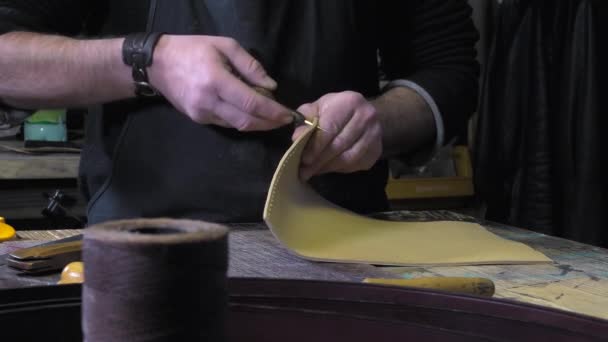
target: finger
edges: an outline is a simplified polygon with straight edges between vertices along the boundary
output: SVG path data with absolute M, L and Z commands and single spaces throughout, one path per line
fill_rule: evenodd
M 376 154 L 368 153 L 364 156 L 366 157 L 362 159 L 356 164 L 351 165 L 335 166 L 330 163 L 326 169 L 320 170 L 318 174 L 330 173 L 351 173 L 361 171 L 369 170 L 375 165 L 379 158 L 372 157 Z
M 231 104 L 243 112 L 261 119 L 272 120 L 282 124 L 290 123 L 292 119 L 288 109 L 282 106 L 275 101 L 257 92 L 251 87 L 227 72 L 221 72 L 218 76 L 216 90 L 219 96 L 222 100 Z
M 320 142 L 314 140 L 321 139 L 326 139 L 329 137 L 319 137 L 320 134 L 315 134 L 315 137 L 311 138 L 305 147 L 302 156 L 301 163 L 304 165 L 308 165 L 315 158 L 313 144 L 320 144 Z M 309 119 L 319 116 L 319 99 L 317 102 L 305 104 L 300 106 L 297 110 Z M 296 134 L 301 135 L 305 130 L 305 126 L 299 126 L 295 131 L 292 140 L 295 140 L 294 137 Z M 329 135 L 329 132 L 325 133 L 324 135 Z
M 313 102 L 315 103 L 309 103 L 301 105 L 301 106 L 296 110 L 305 116 L 308 120 L 313 120 L 314 118 L 319 116 L 319 107 L 317 102 Z
M 345 139 L 352 139 L 350 138 L 344 138 L 339 135 L 334 138 L 334 139 L 322 153 L 323 157 L 319 157 L 309 164 L 303 163 L 302 172 L 303 177 L 309 178 L 314 175 L 320 174 L 325 172 L 323 170 L 327 169 L 327 164 L 334 163 L 338 156 L 340 155 L 350 148 L 356 141 L 349 142 Z
M 295 141 L 301 137 L 310 127 L 306 125 L 297 126 L 292 135 L 292 141 Z
M 322 150 L 320 154 L 313 163 L 316 167 L 316 171 L 323 169 L 327 164 L 356 144 L 362 137 L 366 131 L 365 123 L 367 123 L 359 118 L 362 116 L 355 113 L 339 134 L 335 136 L 333 140 Z
M 298 109 L 306 116 L 319 116 L 319 126 L 323 128 L 323 131 L 319 132 L 321 134 L 316 134 L 308 144 L 303 154 L 302 162 L 307 165 L 311 165 L 314 164 L 323 151 L 340 132 L 349 120 L 352 115 L 349 108 L 347 113 L 337 112 L 344 109 L 338 107 L 332 108 L 326 103 L 317 109 L 317 106 L 303 106 Z M 328 112 L 335 109 L 336 111 L 330 116 L 324 116 L 322 112 Z
M 211 109 L 216 107 L 220 102 L 219 97 L 207 96 L 205 102 L 200 104 L 200 108 L 189 111 L 185 110 L 179 110 L 187 116 L 193 121 L 199 124 L 210 125 L 216 125 L 229 128 L 233 128 L 232 125 L 227 122 L 220 117 L 215 114 Z
M 226 38 L 216 40 L 216 46 L 224 55 L 228 60 L 232 66 L 241 76 L 245 78 L 248 83 L 270 89 L 276 89 L 277 84 L 267 73 L 259 61 L 258 61 L 250 54 L 234 39 L 224 39 Z
M 229 103 L 222 101 L 218 101 L 213 110 L 214 115 L 225 124 L 215 123 L 222 126 L 235 128 L 240 131 L 261 131 L 273 129 L 283 125 L 281 122 L 263 119 L 246 113 Z
M 215 125 L 228 128 L 233 128 L 232 125 L 222 119 L 211 112 L 206 111 L 204 112 L 200 112 L 198 116 L 199 117 L 203 117 L 206 119 L 202 120 L 193 120 L 196 122 L 200 124 L 213 125 Z
M 309 120 L 313 120 L 313 118 L 318 116 L 318 109 L 317 103 L 312 103 L 308 104 L 302 105 L 297 110 L 302 114 Z M 301 125 L 296 127 L 292 135 L 292 141 L 295 141 L 306 132 L 309 126 L 305 125 Z
M 212 118 L 211 121 L 212 124 L 226 128 L 233 128 L 231 124 L 219 117 L 213 113 L 211 115 Z
M 313 176 L 331 172 L 349 173 L 369 169 L 375 164 L 381 155 L 382 149 L 382 144 L 380 139 L 379 141 L 380 133 L 375 129 L 366 132 L 353 146 L 320 168 L 316 166 L 306 167 L 300 171 L 300 175 L 303 180 L 307 180 Z
M 348 173 L 370 169 L 377 161 L 380 158 L 382 149 L 382 144 L 375 132 L 368 131 L 349 149 L 345 151 L 328 163 L 315 174 L 319 174 L 333 172 Z

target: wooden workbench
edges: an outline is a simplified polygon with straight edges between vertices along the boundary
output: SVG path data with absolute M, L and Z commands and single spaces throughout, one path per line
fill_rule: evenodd
M 231 232 L 229 236 L 229 249 L 230 263 L 229 276 L 295 279 L 310 279 L 355 282 L 361 281 L 366 277 L 385 277 L 392 275 L 387 271 L 368 265 L 325 263 L 316 263 L 307 261 L 295 256 L 279 245 L 273 235 L 263 226 L 259 224 L 241 224 L 231 226 Z M 5 248 L 0 248 L 0 254 L 8 253 L 12 250 L 81 234 L 81 230 L 61 230 L 57 231 L 24 231 L 18 233 L 20 240 L 5 242 Z M 47 276 L 29 277 L 19 276 L 17 272 L 5 266 L 5 256 L 0 256 L 0 289 L 29 286 L 52 285 L 56 283 L 59 277 L 57 273 Z
M 71 210 L 74 215 L 80 216 L 84 215 L 85 202 L 82 198 L 77 186 L 78 169 L 80 158 L 79 153 L 32 153 L 16 152 L 23 149 L 23 141 L 0 139 L 0 216 L 10 215 L 13 220 L 20 220 L 43 219 L 41 211 L 46 205 L 48 201 L 42 193 L 51 193 L 60 188 L 65 194 L 77 199 L 77 205 Z
M 42 154 L 38 153 L 20 153 L 15 151 L 23 149 L 23 141 L 0 140 L 0 179 L 55 179 L 76 178 L 78 174 L 78 167 L 81 156 L 77 153 L 46 153 Z
M 230 276 L 311 279 L 350 281 L 358 282 L 367 277 L 394 277 L 413 278 L 425 276 L 451 276 L 484 277 L 492 279 L 497 287 L 495 297 L 509 299 L 562 309 L 602 318 L 608 319 L 608 250 L 590 246 L 525 230 L 484 222 L 489 230 L 503 237 L 525 243 L 541 251 L 554 260 L 556 264 L 540 265 L 502 265 L 431 267 L 376 267 L 364 265 L 326 263 L 317 263 L 299 259 L 281 247 L 269 231 L 261 225 L 235 225 L 230 236 Z M 423 212 L 402 211 L 380 214 L 379 218 L 398 220 L 459 220 L 476 221 L 470 217 L 445 211 Z M 14 272 L 3 266 L 0 258 L 0 287 L 53 284 L 57 276 L 37 278 L 17 277 Z M 11 242 L 13 248 L 18 245 L 33 244 L 33 240 L 52 240 L 80 233 L 80 231 L 30 231 L 18 233 L 22 240 Z

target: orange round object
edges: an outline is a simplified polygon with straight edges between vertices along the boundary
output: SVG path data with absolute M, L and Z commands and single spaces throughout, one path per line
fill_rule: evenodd
M 65 266 L 61 274 L 61 277 L 58 284 L 69 284 L 84 283 L 84 267 L 83 262 L 72 262 Z
M 5 219 L 2 217 L 0 217 L 0 242 L 4 241 L 9 240 L 15 237 L 16 234 L 15 229 L 11 226 L 5 223 Z

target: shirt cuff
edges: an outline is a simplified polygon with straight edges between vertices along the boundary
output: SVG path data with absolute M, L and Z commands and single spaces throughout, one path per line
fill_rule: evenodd
M 422 97 L 429 107 L 433 115 L 436 131 L 436 138 L 431 153 L 429 153 L 427 158 L 425 158 L 427 162 L 432 159 L 443 145 L 444 141 L 445 132 L 443 119 L 440 111 L 436 103 L 431 95 L 426 90 L 416 83 L 412 81 L 404 79 L 397 79 L 389 82 L 383 87 L 382 92 L 385 92 L 396 87 L 405 87 L 410 89 L 417 93 L 421 97 Z
M 396 87 L 405 87 L 410 89 L 414 91 L 423 98 L 431 110 L 433 115 L 436 129 L 435 150 L 439 149 L 443 145 L 444 139 L 444 126 L 442 117 L 439 109 L 436 103 L 433 98 L 426 90 L 416 83 L 412 81 L 404 79 L 397 79 L 391 81 L 384 86 L 383 91 L 384 92 Z

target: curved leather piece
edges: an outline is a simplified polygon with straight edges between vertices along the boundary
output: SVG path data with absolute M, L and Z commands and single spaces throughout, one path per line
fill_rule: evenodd
M 311 260 L 352 263 L 362 263 L 382 265 L 429 265 L 522 264 L 551 262 L 546 256 L 521 243 L 507 240 L 494 235 L 478 224 L 465 222 L 402 222 L 384 221 L 361 216 L 333 204 L 320 196 L 310 186 L 299 179 L 299 167 L 302 152 L 312 134 L 324 134 L 314 129 L 318 120 L 290 147 L 281 160 L 272 180 L 264 211 L 264 219 L 273 233 L 283 245 L 301 257 Z
M 458 295 L 426 290 L 363 284 L 313 281 L 277 280 L 245 278 L 229 278 L 229 303 L 227 333 L 229 341 L 360 341 L 414 338 L 431 338 L 452 341 L 515 341 L 540 339 L 554 341 L 601 341 L 608 335 L 608 321 L 592 318 L 558 310 L 503 300 Z M 7 328 L 3 330 L 3 338 L 15 337 L 19 340 L 33 340 L 43 338 L 47 340 L 80 341 L 80 285 L 25 288 L 0 291 L 0 325 Z

